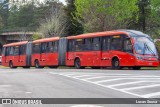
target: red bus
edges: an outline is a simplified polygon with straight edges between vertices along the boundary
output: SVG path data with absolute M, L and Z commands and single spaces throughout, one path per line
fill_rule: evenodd
M 115 69 L 119 69 L 125 67 L 136 69 L 140 69 L 142 67 L 155 67 L 159 65 L 158 57 L 158 53 L 154 44 L 151 38 L 147 35 L 141 32 L 133 30 L 114 30 L 116 31 L 99 32 L 66 37 L 62 38 L 56 37 L 49 38 L 37 40 L 29 42 L 27 41 L 15 43 L 8 44 L 3 46 L 2 65 L 5 66 L 9 66 L 10 68 L 14 68 L 20 66 L 26 68 L 33 66 L 37 68 L 42 68 L 46 66 L 53 68 L 60 66 L 74 66 L 78 69 L 86 67 L 98 68 L 103 67 L 111 67 Z
M 141 32 L 133 30 L 114 30 L 116 31 L 111 31 L 94 33 L 84 34 L 76 36 L 73 36 L 67 37 L 68 43 L 68 48 L 66 54 L 66 65 L 69 66 L 74 66 L 79 69 L 79 68 L 90 67 L 94 68 L 107 67 L 111 67 L 115 69 L 119 69 L 125 67 L 127 67 L 135 69 L 139 69 L 142 67 L 154 67 L 158 66 L 159 62 L 158 61 L 158 54 L 155 46 L 154 43 L 149 36 Z
M 27 41 L 22 41 L 24 42 L 20 42 L 8 44 L 3 46 L 2 61 L 2 65 L 5 66 L 9 66 L 11 68 L 15 68 L 19 66 L 26 68 L 30 67 L 30 49 L 28 49 L 32 47 L 31 46 L 29 42 Z
M 32 66 L 35 66 L 37 68 L 42 68 L 46 66 L 48 66 L 52 68 L 54 68 L 58 67 L 58 43 L 60 38 L 58 37 L 51 37 L 53 38 L 48 38 L 44 39 L 36 40 L 32 42 L 32 57 L 31 55 L 32 59 L 31 57 Z

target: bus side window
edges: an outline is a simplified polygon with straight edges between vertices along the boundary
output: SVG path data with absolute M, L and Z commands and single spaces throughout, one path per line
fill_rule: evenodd
M 84 44 L 85 44 L 84 48 L 86 48 L 84 50 L 88 51 L 92 50 L 92 38 L 88 38 L 84 39 Z
M 55 41 L 54 52 L 58 52 L 58 41 Z
M 15 46 L 14 49 L 14 54 L 15 56 L 19 55 L 19 46 Z M 11 49 L 10 48 L 10 50 L 11 50 Z
M 46 53 L 46 47 L 47 49 L 46 43 L 41 43 L 41 53 Z
M 6 47 L 5 50 L 5 56 L 8 56 L 8 47 Z
M 133 50 L 131 40 L 130 38 L 126 38 L 124 41 L 124 51 L 126 52 L 133 53 Z
M 110 42 L 110 37 L 102 37 L 102 50 L 104 51 L 108 51 L 109 50 Z
M 100 38 L 98 37 L 94 38 L 93 39 L 93 50 L 100 50 Z
M 14 47 L 10 47 L 9 50 L 9 55 L 13 55 L 14 53 Z
M 74 42 L 74 40 L 69 40 L 68 43 L 68 52 L 70 52 L 74 51 L 74 45 L 75 47 Z
M 57 41 L 54 41 L 50 43 L 50 52 L 57 52 L 58 50 L 58 48 Z
M 21 45 L 20 48 L 19 52 L 20 50 L 20 55 L 25 55 L 26 51 L 26 45 Z
M 113 38 L 111 40 L 111 50 L 122 50 L 122 40 L 121 36 L 113 36 Z
M 6 56 L 6 47 L 3 47 L 2 52 L 3 55 Z
M 83 39 L 78 39 L 76 40 L 75 49 L 77 51 L 83 51 L 84 43 Z
M 40 45 L 38 44 L 34 44 L 33 47 L 33 53 L 35 54 L 40 53 Z

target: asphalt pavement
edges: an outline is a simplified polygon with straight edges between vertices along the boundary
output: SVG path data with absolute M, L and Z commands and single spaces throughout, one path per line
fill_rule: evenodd
M 22 68 L 14 69 L 4 68 L 0 67 L 0 98 L 160 98 L 160 70 L 118 70 L 98 69 L 100 70 L 92 69 L 50 69 L 20 69 Z M 58 106 L 70 107 L 76 105 L 60 105 Z M 106 105 L 96 105 L 102 107 L 106 107 Z M 130 105 L 130 107 L 135 106 L 140 106 L 138 105 Z M 0 105 L 6 107 L 10 105 Z M 148 107 L 153 105 L 145 105 Z M 154 105 L 157 106 L 159 105 Z

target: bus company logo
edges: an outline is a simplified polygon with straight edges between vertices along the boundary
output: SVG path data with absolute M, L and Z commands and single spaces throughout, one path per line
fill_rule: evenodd
M 11 104 L 11 99 L 2 99 L 2 104 Z

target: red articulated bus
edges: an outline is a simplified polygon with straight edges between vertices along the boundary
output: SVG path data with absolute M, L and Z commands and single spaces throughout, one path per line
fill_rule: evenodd
M 69 66 L 74 66 L 79 69 L 80 68 L 89 67 L 87 66 L 94 68 L 107 67 L 111 67 L 115 69 L 119 69 L 125 67 L 127 67 L 135 69 L 139 69 L 142 67 L 146 67 L 151 66 L 149 67 L 154 67 L 158 66 L 159 62 L 158 61 L 158 56 L 156 48 L 153 42 L 149 36 L 141 32 L 133 30 L 117 30 L 113 31 L 101 32 L 96 33 L 82 34 L 83 35 L 73 36 L 67 37 L 68 41 L 68 49 L 66 55 L 66 65 Z
M 32 66 L 35 66 L 37 68 L 43 68 L 44 66 L 48 66 L 52 68 L 54 68 L 58 67 L 58 43 L 60 38 L 58 37 L 54 37 L 52 38 L 48 38 L 44 39 L 36 40 L 32 42 L 32 57 L 31 55 L 32 59 L 31 57 Z
M 28 65 L 28 59 L 27 61 L 29 48 L 27 51 L 27 47 L 30 47 L 29 46 L 29 45 L 27 46 L 28 43 L 28 41 L 22 41 L 24 42 L 20 42 L 8 44 L 3 46 L 2 62 L 2 65 L 5 66 L 9 66 L 11 68 L 15 68 L 19 66 L 26 68 L 27 68 L 31 65 Z
M 78 69 L 86 67 L 98 68 L 103 67 L 111 67 L 114 69 L 120 69 L 124 67 L 127 67 L 135 69 L 139 69 L 142 67 L 155 67 L 159 65 L 158 57 L 158 53 L 153 41 L 149 36 L 141 32 L 133 30 L 114 30 L 116 31 L 111 31 L 92 33 L 84 34 L 75 36 L 71 36 L 62 38 L 57 37 L 42 39 L 34 41 L 28 42 L 27 41 L 23 42 L 8 44 L 3 46 L 2 65 L 5 66 L 10 66 L 10 68 L 15 68 L 13 67 L 21 66 L 25 68 L 29 68 L 30 66 L 34 66 L 37 68 L 42 68 L 46 66 L 53 68 L 60 66 L 74 66 Z

